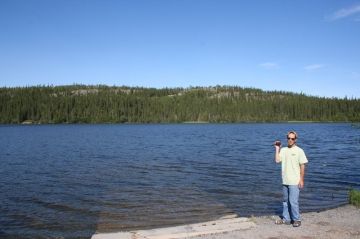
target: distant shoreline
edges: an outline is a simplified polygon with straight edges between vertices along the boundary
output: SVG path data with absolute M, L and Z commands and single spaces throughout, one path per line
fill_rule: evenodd
M 158 125 L 165 124 L 220 124 L 218 125 L 225 124 L 280 124 L 297 124 L 320 123 L 325 123 L 333 124 L 331 123 L 337 124 L 335 123 L 356 124 L 354 125 L 360 124 L 360 122 L 340 121 L 271 121 L 267 122 L 261 121 L 254 121 L 232 122 L 219 122 L 197 121 L 174 122 L 132 122 L 118 123 L 108 122 L 86 123 L 73 123 L 69 122 L 57 123 L 50 123 L 52 122 L 43 123 L 31 121 L 25 121 L 21 123 L 3 123 L 0 125 L 67 125 L 71 124 L 76 125 L 94 125 L 107 124 L 112 125 L 110 124 L 117 125 L 138 125 L 143 124 L 147 125 L 158 124 Z

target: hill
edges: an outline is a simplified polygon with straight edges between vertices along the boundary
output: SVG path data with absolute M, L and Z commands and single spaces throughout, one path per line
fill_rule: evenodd
M 238 122 L 277 122 L 298 121 L 337 122 L 360 122 L 360 100 L 358 99 L 316 97 L 288 92 L 276 91 L 265 91 L 258 89 L 233 86 L 195 87 L 183 88 L 165 88 L 161 89 L 137 87 L 113 87 L 101 85 L 92 86 L 84 85 L 73 85 L 69 86 L 36 86 L 32 87 L 0 88 L 0 123 L 10 124 L 27 123 L 170 123 L 193 122 L 229 123 Z

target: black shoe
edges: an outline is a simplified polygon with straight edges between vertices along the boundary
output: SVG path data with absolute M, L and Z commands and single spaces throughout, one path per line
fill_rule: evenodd
M 293 226 L 294 227 L 300 227 L 301 225 L 301 221 L 294 221 Z
M 280 225 L 282 224 L 289 225 L 292 223 L 289 221 L 287 221 L 283 219 L 278 219 L 280 220 L 276 220 L 275 223 L 275 224 Z

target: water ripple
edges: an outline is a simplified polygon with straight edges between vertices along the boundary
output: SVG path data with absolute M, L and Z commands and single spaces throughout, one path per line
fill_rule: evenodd
M 167 226 L 210 220 L 234 212 L 242 216 L 272 214 L 281 212 L 281 189 L 280 166 L 274 163 L 272 143 L 274 139 L 283 139 L 288 129 L 295 129 L 300 135 L 299 143 L 308 155 L 309 163 L 307 167 L 305 188 L 301 192 L 301 211 L 316 211 L 337 206 L 346 203 L 349 188 L 360 188 L 360 146 L 353 141 L 360 138 L 360 131 L 348 124 L 249 124 L 191 125 L 57 125 L 0 127 L 0 191 L 0 237 L 41 238 L 87 238 L 97 231 L 105 232 Z

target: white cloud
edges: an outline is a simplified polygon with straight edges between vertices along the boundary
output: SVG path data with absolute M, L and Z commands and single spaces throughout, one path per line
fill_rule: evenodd
M 265 69 L 275 69 L 279 68 L 279 64 L 278 64 L 274 62 L 267 62 L 259 64 L 259 66 Z
M 360 13 L 360 4 L 358 4 L 351 7 L 347 8 L 345 8 L 341 9 L 332 14 L 328 19 L 328 20 L 333 21 L 344 18 Z
M 308 71 L 313 71 L 324 67 L 324 65 L 322 64 L 310 64 L 312 65 L 308 65 L 303 68 Z

